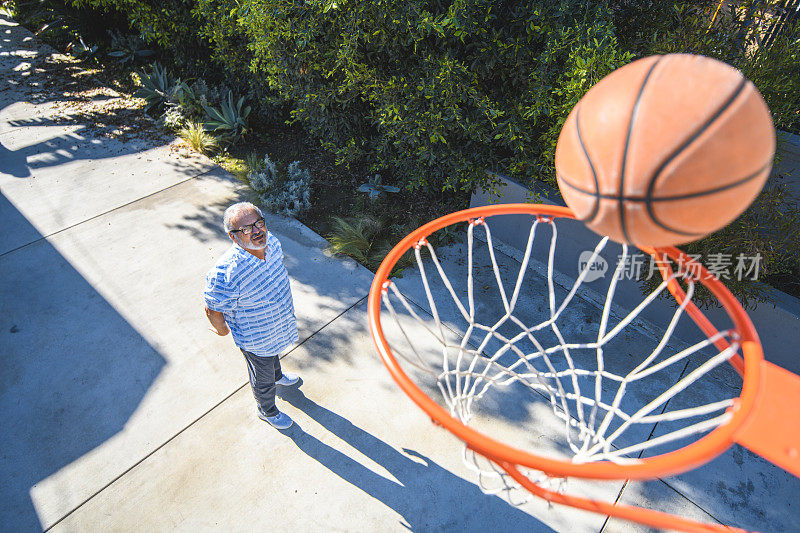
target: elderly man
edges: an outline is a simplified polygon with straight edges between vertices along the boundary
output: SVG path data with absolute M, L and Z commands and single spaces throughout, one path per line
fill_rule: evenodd
M 286 429 L 292 425 L 292 418 L 278 410 L 275 401 L 276 385 L 292 385 L 300 379 L 296 374 L 282 373 L 279 355 L 299 339 L 288 275 L 283 262 L 282 248 L 277 238 L 267 231 L 261 211 L 251 203 L 243 202 L 229 206 L 224 213 L 223 224 L 233 244 L 219 259 L 207 276 L 204 294 L 207 316 L 215 333 L 223 337 L 230 331 L 236 344 L 243 353 L 247 363 L 250 383 L 258 406 L 258 417 L 278 429 Z

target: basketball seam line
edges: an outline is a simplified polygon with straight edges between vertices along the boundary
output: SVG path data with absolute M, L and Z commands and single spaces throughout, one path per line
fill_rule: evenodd
M 703 134 L 727 109 L 731 107 L 736 99 L 741 95 L 748 83 L 748 80 L 742 76 L 742 80 L 733 92 L 714 114 L 710 117 L 698 128 L 696 132 L 689 137 L 664 160 L 654 173 L 648 186 L 645 203 L 648 213 L 653 221 L 657 225 L 666 230 L 683 235 L 695 235 L 668 226 L 657 218 L 653 210 L 652 203 L 653 192 L 656 182 L 666 166 Z
M 620 220 L 622 233 L 626 241 L 630 243 L 632 240 L 628 234 L 625 216 L 624 196 L 623 195 L 625 183 L 625 175 L 627 159 L 634 121 L 635 121 L 645 88 L 656 66 L 660 63 L 664 56 L 660 56 L 650 67 L 639 89 L 636 100 L 634 104 L 628 126 L 620 172 L 620 181 L 618 190 L 620 194 L 619 205 Z M 597 194 L 601 193 L 598 189 Z
M 625 201 L 634 202 L 658 202 L 673 201 L 693 198 L 717 193 L 743 184 L 757 177 L 771 166 L 773 160 L 770 160 L 758 170 L 747 176 L 738 180 L 716 188 L 697 192 L 673 196 L 662 196 L 650 198 L 646 196 L 628 196 L 624 197 Z M 599 195 L 591 191 L 579 187 L 566 180 L 559 174 L 560 180 L 569 187 L 579 192 L 587 195 L 599 197 L 600 199 L 619 200 L 621 195 L 607 195 L 603 194 Z
M 584 143 L 581 135 L 579 122 L 580 114 L 580 108 L 576 106 L 576 115 L 575 119 L 576 127 L 576 131 L 579 143 L 589 165 L 591 170 L 595 185 L 595 190 L 599 192 L 595 197 L 594 205 L 590 214 L 581 219 L 586 223 L 594 219 L 599 211 L 600 202 L 599 189 L 599 184 L 595 168 L 588 153 L 588 151 Z

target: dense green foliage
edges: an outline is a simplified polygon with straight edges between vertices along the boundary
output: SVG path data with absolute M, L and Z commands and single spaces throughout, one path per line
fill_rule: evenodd
M 247 95 L 257 111 L 269 111 L 301 125 L 342 163 L 393 176 L 411 189 L 468 190 L 491 179 L 484 170 L 497 170 L 523 180 L 540 179 L 552 182 L 553 153 L 560 127 L 569 111 L 592 84 L 617 67 L 646 54 L 682 51 L 700 53 L 720 58 L 743 70 L 760 88 L 774 111 L 778 127 L 797 131 L 800 100 L 800 75 L 796 71 L 800 46 L 790 32 L 767 52 L 752 54 L 760 26 L 773 2 L 743 2 L 745 12 L 722 9 L 708 26 L 718 2 L 627 1 L 529 0 L 502 3 L 488 0 L 291 0 L 70 0 L 73 6 L 126 15 L 128 24 L 148 42 L 160 46 L 182 76 L 202 76 L 212 82 L 222 79 L 237 93 Z
M 598 78 L 632 58 L 617 49 L 609 16 L 603 9 L 575 1 L 555 2 L 523 2 L 502 8 L 495 2 L 469 0 L 451 3 L 396 0 L 294 3 L 275 0 L 258 0 L 229 7 L 252 55 L 251 70 L 267 83 L 277 97 L 289 105 L 291 119 L 319 138 L 341 163 L 366 165 L 369 172 L 384 172 L 401 178 L 409 189 L 423 188 L 469 190 L 486 179 L 485 168 L 498 166 L 527 176 L 547 165 L 547 153 L 557 133 L 559 117 Z M 202 0 L 197 12 L 216 13 L 229 0 Z M 228 48 L 236 59 L 243 54 L 235 44 Z M 213 34 L 228 40 L 234 32 L 223 35 L 218 25 Z
M 701 54 L 722 60 L 741 70 L 747 78 L 753 81 L 765 98 L 771 110 L 777 128 L 800 134 L 800 26 L 787 27 L 769 47 L 764 46 L 766 34 L 779 14 L 776 9 L 784 3 L 773 0 L 747 0 L 737 3 L 734 9 L 726 1 L 720 10 L 719 0 L 705 0 L 675 3 L 662 1 L 644 2 L 626 0 L 616 5 L 613 17 L 621 46 L 640 57 L 655 54 L 687 52 Z

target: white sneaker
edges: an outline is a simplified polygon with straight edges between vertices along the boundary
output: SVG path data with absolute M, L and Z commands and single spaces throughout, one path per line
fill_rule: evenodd
M 267 417 L 259 413 L 259 418 L 265 421 L 275 428 L 281 430 L 286 429 L 292 426 L 293 421 L 286 413 L 279 412 L 279 414 L 275 416 L 271 417 Z
M 283 374 L 282 378 L 276 381 L 276 385 L 287 386 L 293 385 L 299 381 L 299 376 L 296 374 L 287 372 Z

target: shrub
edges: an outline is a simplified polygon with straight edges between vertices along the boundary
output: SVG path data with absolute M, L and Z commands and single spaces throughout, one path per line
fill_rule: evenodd
M 332 233 L 327 237 L 330 244 L 329 249 L 333 254 L 341 254 L 348 255 L 369 268 L 374 268 L 382 259 L 383 255 L 376 248 L 377 238 L 384 228 L 380 220 L 373 217 L 365 216 L 358 218 L 350 218 L 332 217 Z
M 566 0 L 522 0 L 518 2 L 493 2 L 489 0 L 351 0 L 344 4 L 327 1 L 287 2 L 283 0 L 166 0 L 157 3 L 132 0 L 70 0 L 72 5 L 121 14 L 149 45 L 156 43 L 167 51 L 184 77 L 207 76 L 210 81 L 222 79 L 231 87 L 200 104 L 204 111 L 226 94 L 228 98 L 212 117 L 213 129 L 227 133 L 228 142 L 242 134 L 247 124 L 233 119 L 236 112 L 244 119 L 243 100 L 233 101 L 231 90 L 245 96 L 258 111 L 302 126 L 335 156 L 336 162 L 358 171 L 389 176 L 403 188 L 431 196 L 449 192 L 466 195 L 478 185 L 491 186 L 491 169 L 523 181 L 540 180 L 554 183 L 553 154 L 560 129 L 570 109 L 596 80 L 635 58 L 656 53 L 689 52 L 717 57 L 741 69 L 759 88 L 773 111 L 776 126 L 800 134 L 800 43 L 797 26 L 790 27 L 768 48 L 766 34 L 782 1 L 728 3 L 714 16 L 719 0 L 621 0 L 617 2 Z M 800 224 L 788 209 L 771 222 L 780 227 Z M 154 92 L 147 105 L 166 106 L 170 99 Z M 731 235 L 731 244 L 744 250 L 750 245 L 737 233 Z M 765 265 L 768 271 L 776 270 L 780 256 L 775 255 Z M 800 258 L 792 269 L 800 272 Z
M 571 53 L 590 50 L 598 56 L 584 65 L 584 78 L 590 79 L 627 61 L 627 56 L 616 49 L 609 14 L 602 6 L 570 0 L 562 2 L 530 1 L 509 5 L 477 0 L 462 0 L 449 6 L 439 2 L 387 0 L 379 2 L 356 0 L 344 7 L 330 2 L 294 4 L 273 0 L 256 0 L 246 5 L 229 0 L 201 0 L 195 12 L 205 19 L 204 33 L 214 44 L 216 57 L 236 61 L 236 71 L 245 56 L 259 85 L 268 85 L 273 92 L 263 96 L 270 105 L 289 103 L 291 121 L 302 125 L 345 165 L 364 165 L 370 173 L 386 172 L 402 180 L 408 189 L 470 191 L 477 183 L 487 183 L 486 167 L 505 168 L 514 174 L 529 173 L 548 166 L 542 139 L 553 129 L 561 111 L 553 109 L 565 96 L 555 90 Z
M 82 52 L 93 49 L 91 54 L 86 54 L 82 59 L 89 55 L 92 60 L 96 50 L 103 48 L 103 41 L 107 38 L 106 29 L 125 27 L 124 18 L 114 13 L 110 14 L 88 6 L 76 7 L 69 2 L 54 0 L 17 0 L 12 2 L 7 1 L 3 2 L 12 17 L 21 24 L 28 27 L 40 37 L 59 50 L 66 50 L 72 53 L 76 47 Z
M 204 129 L 203 125 L 195 122 L 190 122 L 179 131 L 179 136 L 187 142 L 192 148 L 201 153 L 208 153 L 216 149 L 218 145 L 216 138 L 211 135 Z
M 301 169 L 299 161 L 295 161 L 288 166 L 285 173 L 279 171 L 267 154 L 264 159 L 263 167 L 258 170 L 251 170 L 247 176 L 250 186 L 261 205 L 268 211 L 286 216 L 294 217 L 310 208 L 311 202 L 311 176 L 308 170 Z
M 327 238 L 329 245 L 328 249 L 331 253 L 346 255 L 351 257 L 373 272 L 377 269 L 393 247 L 397 240 L 395 233 L 405 234 L 410 230 L 406 227 L 399 228 L 394 225 L 388 224 L 386 218 L 368 215 L 347 218 L 337 217 L 331 217 L 331 231 Z M 392 276 L 400 275 L 403 270 L 414 263 L 413 253 L 409 250 L 397 261 L 391 273 Z
M 198 34 L 197 21 L 191 11 L 195 1 L 176 0 L 160 0 L 156 2 L 147 2 L 136 0 L 69 0 L 69 4 L 77 8 L 92 9 L 97 12 L 112 13 L 125 18 L 130 28 L 152 47 L 157 47 L 169 51 L 169 56 L 177 66 L 200 72 L 207 68 L 210 51 L 205 40 Z

